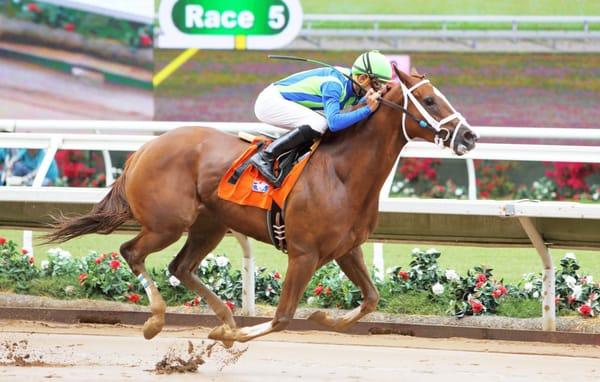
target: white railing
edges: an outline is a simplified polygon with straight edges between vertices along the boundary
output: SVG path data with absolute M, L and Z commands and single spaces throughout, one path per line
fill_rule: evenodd
M 494 201 L 425 201 L 411 200 L 405 201 L 389 198 L 393 169 L 381 194 L 380 212 L 398 213 L 403 212 L 441 214 L 513 216 L 517 217 L 533 243 L 544 264 L 545 283 L 544 288 L 544 328 L 551 331 L 554 326 L 554 293 L 553 266 L 546 245 L 529 218 L 542 216 L 559 218 L 572 217 L 583 219 L 600 219 L 600 206 L 592 206 L 575 203 L 557 203 L 545 204 L 529 203 L 517 204 Z M 422 142 L 411 142 L 401 153 L 401 157 L 411 157 L 464 159 L 468 163 L 475 159 L 496 159 L 507 160 L 600 163 L 600 146 L 536 145 L 479 143 L 477 149 L 463 157 L 454 156 L 447 150 L 441 150 L 430 144 Z M 48 197 L 41 184 L 57 150 L 62 149 L 125 151 L 134 151 L 144 143 L 156 137 L 150 136 L 130 135 L 17 133 L 0 134 L 0 146 L 8 148 L 38 148 L 48 150 L 34 183 L 36 198 Z M 478 127 L 478 131 L 484 140 L 486 136 L 498 138 L 536 138 L 590 140 L 600 139 L 599 131 L 583 129 L 503 128 L 492 128 Z M 136 127 L 139 132 L 160 132 L 182 125 L 216 125 L 209 123 L 189 123 L 117 122 L 124 128 Z M 227 131 L 261 131 L 276 132 L 279 131 L 266 125 L 252 124 L 224 123 L 218 125 Z M 35 130 L 59 125 L 61 121 L 47 121 L 28 124 L 21 121 L 13 121 L 9 124 L 17 130 L 36 125 Z M 72 131 L 77 125 L 81 129 L 105 130 L 100 125 L 112 126 L 111 122 L 97 122 L 70 121 L 68 125 Z M 253 270 L 252 258 L 248 243 L 236 236 L 244 248 L 244 269 Z M 253 314 L 253 295 L 247 291 L 245 303 L 245 313 Z M 23 198 L 25 193 L 7 189 L 15 199 Z M 375 265 L 383 270 L 383 257 L 376 256 Z M 250 285 L 252 275 L 245 275 L 245 285 Z M 87 192 L 81 191 L 81 198 L 90 198 Z M 77 190 L 68 197 L 73 203 Z M 474 183 L 474 171 L 470 176 Z M 474 186 L 470 193 L 474 195 Z M 376 254 L 382 251 L 376 248 Z M 94 199 L 100 194 L 93 194 Z M 4 198 L 9 196 L 5 191 Z M 0 201 L 4 200 L 0 193 Z
M 300 33 L 300 37 L 311 38 L 332 37 L 379 38 L 421 37 L 426 38 L 460 38 L 475 39 L 479 38 L 502 39 L 600 39 L 600 32 L 590 31 L 590 24 L 600 24 L 600 16 L 528 16 L 494 15 L 398 15 L 372 14 L 368 15 L 332 14 L 306 14 L 304 18 L 304 27 Z M 433 23 L 440 24 L 439 29 L 415 29 L 393 25 L 398 23 L 411 24 Z M 472 29 L 464 28 L 465 23 L 475 25 L 486 23 L 494 25 L 482 30 L 476 28 Z M 557 30 L 557 26 L 580 25 L 582 30 Z M 348 28 L 347 23 L 358 24 L 362 23 L 372 25 L 367 29 L 358 27 Z M 536 24 L 536 30 L 523 30 L 518 27 L 523 24 Z M 448 29 L 451 23 L 461 23 L 461 29 Z M 507 24 L 511 29 L 498 28 L 497 24 Z M 552 28 L 541 29 L 540 26 L 551 26 Z M 387 28 L 382 28 L 386 24 L 392 24 Z

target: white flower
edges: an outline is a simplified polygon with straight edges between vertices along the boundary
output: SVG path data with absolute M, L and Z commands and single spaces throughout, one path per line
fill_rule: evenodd
M 445 275 L 446 278 L 450 281 L 458 281 L 461 279 L 455 270 L 446 270 Z
M 212 253 L 210 253 L 204 258 L 208 261 L 213 260 L 215 257 L 216 256 Z
M 47 260 L 43 260 L 40 265 L 41 265 L 41 269 L 45 270 L 48 269 L 49 265 L 49 261 Z
M 176 287 L 180 285 L 181 284 L 180 280 L 173 275 L 169 277 L 169 282 L 171 286 Z
M 426 253 L 430 255 L 432 254 L 439 253 L 439 251 L 435 248 L 432 248 L 428 249 Z
M 464 194 L 464 190 L 461 188 L 457 188 L 455 191 L 455 196 L 459 196 L 459 197 L 463 195 Z
M 416 247 L 414 249 L 413 247 L 412 254 L 417 254 L 421 252 L 421 249 Z
M 315 298 L 316 297 L 312 296 L 308 298 L 307 301 L 308 304 L 311 305 L 315 302 Z
M 593 276 L 591 275 L 589 275 L 584 277 L 586 284 L 592 284 L 593 282 Z
M 563 278 L 565 282 L 570 289 L 572 289 L 574 288 L 576 284 L 576 280 L 574 277 L 567 275 L 563 275 Z
M 221 267 L 225 267 L 228 263 L 229 265 L 229 260 L 224 256 L 217 256 L 215 260 L 217 265 L 217 266 Z
M 530 292 L 531 292 L 533 288 L 533 284 L 530 282 L 526 282 L 524 286 L 524 290 L 529 293 Z
M 397 185 L 393 185 L 391 188 L 391 190 L 393 193 L 397 193 L 401 190 L 400 189 Z
M 563 258 L 565 259 L 569 259 L 576 260 L 576 257 L 574 253 L 570 252 L 567 253 L 566 252 Z
M 540 296 L 538 291 L 535 291 L 532 295 L 532 297 L 536 299 L 540 297 L 538 296 Z
M 443 285 L 438 282 L 432 286 L 432 290 L 435 295 L 440 295 L 444 293 L 444 289 L 445 289 Z
M 576 300 L 579 300 L 581 296 L 582 292 L 582 286 L 580 285 L 575 285 L 573 289 L 572 287 L 573 292 L 572 295 Z

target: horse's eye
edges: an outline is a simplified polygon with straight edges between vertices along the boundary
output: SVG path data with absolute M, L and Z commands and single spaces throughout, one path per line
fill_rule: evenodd
M 433 106 L 435 103 L 435 101 L 433 97 L 426 97 L 424 100 L 425 104 L 428 106 Z

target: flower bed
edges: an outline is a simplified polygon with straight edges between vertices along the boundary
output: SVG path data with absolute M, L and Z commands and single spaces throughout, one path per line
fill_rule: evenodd
M 463 276 L 450 269 L 442 269 L 438 263 L 441 253 L 433 248 L 426 251 L 414 248 L 409 268 L 391 267 L 385 280 L 373 278 L 381 295 L 378 309 L 389 312 L 450 314 L 455 316 L 495 314 L 506 304 L 539 304 L 542 280 L 539 274 L 528 273 L 515 285 L 509 285 L 494 276 L 491 269 L 475 266 Z M 48 251 L 48 260 L 44 260 L 38 267 L 33 256 L 18 248 L 15 243 L 0 237 L 0 289 L 65 298 L 99 298 L 141 304 L 148 304 L 144 290 L 118 253 L 100 254 L 92 251 L 82 258 L 73 258 L 69 252 L 56 248 Z M 556 272 L 556 301 L 560 313 L 594 316 L 600 313 L 600 285 L 589 275 L 581 274 L 575 255 L 569 252 L 560 262 L 560 267 Z M 360 291 L 335 264 L 331 263 L 316 271 L 305 292 L 302 303 L 315 307 L 349 309 L 360 305 L 362 297 Z M 226 256 L 210 254 L 204 259 L 197 270 L 198 277 L 233 309 L 240 306 L 242 293 L 241 272 L 233 269 Z M 151 274 L 168 305 L 196 306 L 204 302 L 188 290 L 166 269 L 152 269 Z M 257 268 L 255 272 L 256 283 L 255 290 L 257 302 L 275 306 L 279 301 L 283 279 L 280 272 Z

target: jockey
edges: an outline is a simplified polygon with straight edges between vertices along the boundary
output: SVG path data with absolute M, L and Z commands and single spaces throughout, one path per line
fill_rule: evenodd
M 280 155 L 302 144 L 309 143 L 322 136 L 328 128 L 333 132 L 338 132 L 370 116 L 378 107 L 380 93 L 392 76 L 391 65 L 385 56 L 377 51 L 372 51 L 359 55 L 351 68 L 318 68 L 294 74 L 270 85 L 259 94 L 255 104 L 255 114 L 260 121 L 279 127 L 291 130 L 271 143 L 266 149 L 253 155 L 250 161 L 259 172 L 271 183 L 277 187 L 277 179 L 273 173 L 274 162 Z M 356 105 L 360 100 L 368 105 L 346 113 L 340 111 L 347 105 Z M 344 74 L 349 75 L 368 92 L 361 89 L 350 81 Z M 324 116 L 316 111 L 323 110 Z

